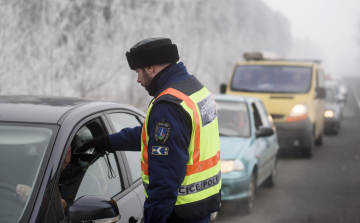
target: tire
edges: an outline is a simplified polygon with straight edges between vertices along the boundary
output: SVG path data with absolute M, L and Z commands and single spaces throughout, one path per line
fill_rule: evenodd
M 335 127 L 333 128 L 332 133 L 336 135 L 339 133 L 340 127 L 340 123 L 341 122 L 337 123 Z
M 331 130 L 327 128 L 325 129 L 324 130 L 324 134 L 326 135 L 330 135 L 331 134 Z
M 319 146 L 323 145 L 323 131 L 316 140 L 315 143 L 315 145 Z
M 242 201 L 240 207 L 243 213 L 248 214 L 250 214 L 253 208 L 255 198 L 256 184 L 256 178 L 255 173 L 252 173 L 249 183 L 248 190 L 249 197 L 244 201 Z
M 315 148 L 313 137 L 312 135 L 310 138 L 310 145 L 306 148 L 302 149 L 302 156 L 306 158 L 311 158 L 313 156 L 314 152 L 314 146 Z
M 276 158 L 270 175 L 264 182 L 264 186 L 269 188 L 273 188 L 274 187 L 276 183 L 277 173 L 277 160 Z

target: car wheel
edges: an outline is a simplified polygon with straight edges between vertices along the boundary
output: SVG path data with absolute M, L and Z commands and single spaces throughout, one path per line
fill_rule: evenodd
M 323 131 L 316 140 L 315 143 L 315 145 L 321 146 L 323 143 Z
M 339 133 L 340 127 L 340 122 L 338 123 L 336 123 L 334 128 L 333 129 L 332 133 L 336 135 Z
M 324 129 L 324 134 L 326 135 L 330 135 L 331 134 L 331 130 L 327 128 Z
M 275 159 L 275 162 L 274 162 L 272 170 L 270 176 L 265 180 L 264 185 L 265 186 L 271 188 L 275 186 L 277 174 L 277 159 Z
M 254 173 L 251 176 L 249 183 L 248 190 L 248 195 L 249 195 L 247 199 L 246 200 L 242 202 L 241 206 L 241 210 L 245 213 L 247 214 L 251 213 L 251 212 L 253 208 L 255 198 L 256 184 L 256 177 Z
M 306 148 L 302 149 L 302 156 L 307 158 L 311 158 L 313 156 L 314 152 L 314 141 L 312 135 L 310 138 L 310 145 Z

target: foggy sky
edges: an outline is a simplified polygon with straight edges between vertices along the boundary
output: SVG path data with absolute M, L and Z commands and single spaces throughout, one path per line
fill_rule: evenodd
M 319 46 L 325 55 L 324 66 L 326 73 L 337 75 L 360 75 L 360 31 L 359 27 L 360 19 L 360 0 L 262 0 L 275 11 L 280 12 L 288 18 L 291 24 L 291 30 L 294 38 L 307 39 Z

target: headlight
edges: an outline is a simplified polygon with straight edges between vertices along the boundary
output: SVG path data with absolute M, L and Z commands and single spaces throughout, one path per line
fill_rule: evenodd
M 308 108 L 306 104 L 296 104 L 292 109 L 289 116 L 292 117 L 303 116 L 301 115 L 307 114 L 308 110 Z
M 330 118 L 334 117 L 334 112 L 331 110 L 326 110 L 324 113 L 325 118 Z
M 239 171 L 244 170 L 244 164 L 239 160 L 221 160 L 221 173 L 229 173 L 233 171 Z
M 346 94 L 347 91 L 345 87 L 341 86 L 339 89 L 339 92 L 342 94 Z
M 303 120 L 307 118 L 308 108 L 309 107 L 305 104 L 296 104 L 292 109 L 290 113 L 288 119 L 287 117 L 287 122 L 294 122 Z

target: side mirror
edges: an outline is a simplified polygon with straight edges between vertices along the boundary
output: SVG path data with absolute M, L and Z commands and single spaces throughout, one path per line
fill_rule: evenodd
M 221 84 L 220 87 L 220 92 L 221 94 L 225 94 L 227 86 L 226 84 Z
M 337 101 L 340 102 L 344 102 L 345 100 L 345 99 L 342 95 L 338 95 L 337 97 Z
M 265 137 L 270 136 L 274 134 L 274 130 L 270 127 L 268 127 L 260 126 L 259 130 L 257 130 L 255 134 L 256 134 L 256 138 L 263 137 Z
M 324 87 L 317 87 L 315 90 L 316 94 L 316 98 L 322 99 L 326 98 L 326 91 Z
M 118 221 L 121 217 L 118 209 L 117 203 L 113 200 L 109 198 L 101 196 L 83 196 L 77 200 L 69 207 L 68 212 L 70 222 L 95 222 L 93 223 L 100 222 L 105 222 L 110 223 Z

